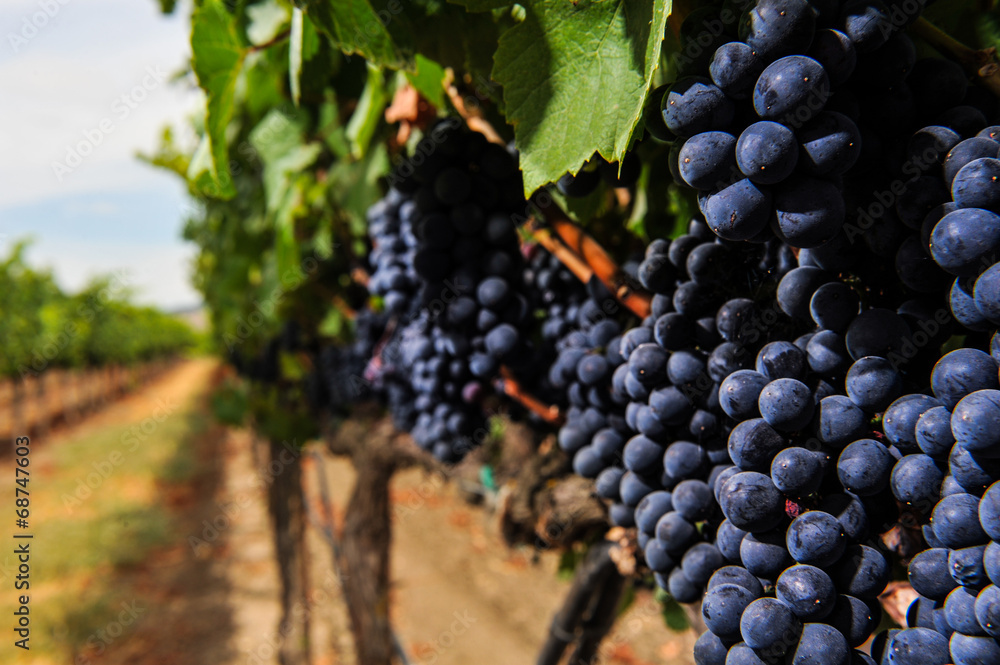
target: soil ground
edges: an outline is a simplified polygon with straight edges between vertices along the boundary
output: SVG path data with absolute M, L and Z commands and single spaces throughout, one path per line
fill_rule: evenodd
M 111 549 L 138 541 L 136 525 L 126 523 L 110 542 L 94 545 L 102 556 L 62 552 L 71 562 L 39 568 L 32 602 L 49 608 L 40 612 L 30 653 L 13 648 L 9 639 L 0 644 L 2 662 L 50 664 L 275 664 L 279 583 L 265 498 L 269 469 L 262 463 L 265 447 L 249 431 L 222 427 L 207 417 L 208 395 L 221 370 L 213 360 L 197 359 L 179 364 L 143 388 L 73 426 L 52 432 L 32 447 L 33 488 L 43 495 L 35 514 L 41 520 L 64 518 L 65 501 L 45 495 L 47 487 L 69 486 L 100 458 L 89 459 L 101 437 L 123 442 L 121 432 L 150 421 L 157 409 L 172 408 L 167 424 L 153 430 L 143 444 L 153 450 L 169 435 L 180 442 L 175 455 L 158 467 L 172 472 L 148 477 L 127 471 L 109 478 L 102 490 L 145 507 L 143 515 L 165 515 L 169 525 L 123 561 L 106 555 Z M 508 548 L 500 539 L 493 513 L 468 503 L 456 490 L 419 470 L 400 472 L 392 483 L 394 529 L 391 610 L 400 643 L 412 663 L 448 665 L 523 665 L 533 663 L 553 617 L 570 584 L 558 574 L 558 553 Z M 626 665 L 689 664 L 693 634 L 669 632 L 650 593 L 640 591 L 604 645 L 602 662 Z M 328 544 L 314 524 L 306 534 L 313 592 L 309 605 L 313 662 L 317 665 L 353 664 L 348 622 Z M 335 520 L 340 520 L 354 478 L 349 463 L 331 457 L 319 449 L 305 457 L 303 475 L 310 504 L 319 515 L 318 473 L 324 473 L 330 485 Z M 119 512 L 104 515 L 105 503 L 91 500 L 80 508 L 96 524 L 121 517 Z M 50 548 L 83 547 L 90 541 L 64 541 L 56 528 L 37 544 Z M 119 608 L 130 604 L 136 617 L 126 624 Z M 0 597 L 0 611 L 8 612 L 13 590 Z M 11 506 L 13 490 L 1 489 L 0 500 Z M 174 422 L 185 424 L 182 432 L 167 427 Z

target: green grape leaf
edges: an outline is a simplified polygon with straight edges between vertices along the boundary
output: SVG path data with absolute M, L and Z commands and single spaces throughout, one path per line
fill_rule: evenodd
M 494 60 L 493 78 L 502 85 L 507 119 L 514 127 L 527 194 L 568 171 L 575 173 L 595 151 L 611 162 L 624 157 L 640 119 L 653 76 L 659 64 L 663 35 L 672 0 L 577 0 L 537 0 L 523 3 L 526 11 L 525 19 L 502 34 Z
M 444 108 L 445 100 L 443 82 L 445 75 L 444 69 L 437 63 L 418 53 L 415 64 L 415 71 L 405 73 L 407 81 L 432 104 L 439 109 Z
M 399 69 L 412 67 L 412 59 L 399 47 L 386 26 L 395 16 L 403 11 L 402 0 L 392 0 L 377 12 L 369 0 L 305 0 L 306 11 L 322 33 L 346 54 L 358 54 L 378 65 Z
M 229 171 L 226 131 L 233 114 L 237 82 L 246 53 L 237 30 L 233 17 L 229 14 L 221 0 L 206 0 L 193 12 L 191 43 L 193 56 L 192 65 L 200 85 L 207 97 L 207 109 L 205 129 L 209 144 L 210 163 L 209 172 L 220 198 L 230 198 L 236 194 Z

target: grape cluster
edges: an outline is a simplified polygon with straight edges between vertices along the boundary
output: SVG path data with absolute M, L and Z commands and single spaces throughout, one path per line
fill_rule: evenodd
M 520 176 L 513 158 L 503 147 L 488 143 L 481 135 L 464 130 L 455 122 L 443 121 L 429 131 L 399 173 L 407 173 L 396 185 L 409 198 L 397 207 L 401 233 L 412 232 L 406 251 L 412 253 L 412 270 L 420 287 L 415 300 L 418 309 L 400 332 L 388 355 L 409 379 L 417 415 L 411 432 L 417 444 L 444 461 L 456 461 L 485 438 L 488 431 L 480 402 L 503 364 L 515 369 L 526 364 L 533 356 L 526 332 L 532 321 L 531 299 L 526 293 L 523 261 L 513 217 L 525 207 Z
M 385 311 L 405 317 L 412 312 L 420 284 L 420 278 L 415 269 L 413 261 L 418 242 L 413 226 L 413 221 L 416 216 L 416 203 L 414 199 L 395 189 L 390 189 L 385 197 L 371 206 L 367 212 L 367 232 L 373 247 L 368 259 L 373 271 L 368 282 L 369 292 L 382 298 Z

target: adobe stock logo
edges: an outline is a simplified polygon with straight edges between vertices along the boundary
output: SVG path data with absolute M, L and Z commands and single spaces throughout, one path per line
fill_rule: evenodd
M 38 35 L 39 31 L 46 27 L 49 23 L 70 0 L 36 0 L 39 10 L 29 15 L 23 16 L 20 28 L 17 32 L 12 31 L 7 34 L 8 43 L 14 53 L 18 53 L 22 48 L 26 47 L 31 40 Z

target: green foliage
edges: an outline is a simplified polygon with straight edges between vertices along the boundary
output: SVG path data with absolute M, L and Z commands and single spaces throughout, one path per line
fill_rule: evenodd
M 21 377 L 38 374 L 50 367 L 91 367 L 112 364 L 130 364 L 177 353 L 193 347 L 197 336 L 184 322 L 154 309 L 130 304 L 128 288 L 120 278 L 105 277 L 95 280 L 84 290 L 73 295 L 62 293 L 49 273 L 32 270 L 24 261 L 25 242 L 15 244 L 10 256 L 0 260 L 0 346 L 0 377 Z
M 678 632 L 682 632 L 690 629 L 690 622 L 682 606 L 667 593 L 658 587 L 655 593 L 655 597 L 662 607 L 661 611 L 665 624 L 672 630 Z
M 206 0 L 194 12 L 192 19 L 192 66 L 200 84 L 207 96 L 205 151 L 208 155 L 198 162 L 199 167 L 206 165 L 220 196 L 230 197 L 236 194 L 228 174 L 226 137 L 227 127 L 232 117 L 238 75 L 246 54 L 232 17 L 221 0 Z
M 668 0 L 619 0 L 612 2 L 541 0 L 524 4 L 527 18 L 503 34 L 496 54 L 493 76 L 502 86 L 508 121 L 513 125 L 527 194 L 568 171 L 574 173 L 596 151 L 609 161 L 618 161 L 628 150 L 649 91 L 649 83 L 658 64 L 669 5 Z

